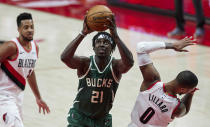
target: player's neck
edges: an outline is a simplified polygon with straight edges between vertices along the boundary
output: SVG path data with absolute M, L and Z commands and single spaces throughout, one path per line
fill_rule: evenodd
M 165 84 L 165 89 L 166 93 L 171 95 L 176 96 L 176 92 L 175 83 L 172 81 Z
M 19 36 L 18 38 L 20 43 L 22 46 L 26 46 L 29 45 L 29 41 L 24 40 L 23 37 Z
M 110 56 L 106 57 L 101 57 L 95 56 L 95 61 L 97 65 L 100 69 L 100 70 L 105 68 L 109 62 L 111 58 Z

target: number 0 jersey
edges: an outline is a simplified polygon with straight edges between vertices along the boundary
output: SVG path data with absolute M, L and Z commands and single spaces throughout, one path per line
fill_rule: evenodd
M 88 69 L 85 75 L 81 77 L 79 77 L 79 81 L 78 92 L 76 97 L 74 101 L 74 108 L 75 108 L 83 113 L 87 116 L 93 118 L 99 118 L 103 117 L 107 114 L 108 114 L 111 108 L 112 108 L 112 104 L 114 100 L 115 94 L 117 90 L 119 82 L 118 82 L 117 78 L 116 78 L 112 68 L 112 57 L 109 62 L 103 71 L 100 71 L 95 61 L 95 57 L 94 56 L 90 56 L 91 61 Z
M 170 122 L 174 119 L 171 118 L 172 114 L 180 104 L 179 100 L 175 97 L 172 96 L 165 93 L 165 86 L 163 82 L 157 82 L 151 86 L 148 90 L 139 93 L 139 94 L 136 100 L 136 102 L 132 111 L 131 116 L 131 123 L 127 126 L 130 127 L 164 127 L 168 126 L 169 122 Z

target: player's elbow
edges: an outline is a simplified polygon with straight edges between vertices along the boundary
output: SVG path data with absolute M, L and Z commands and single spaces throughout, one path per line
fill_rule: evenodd
M 67 63 L 68 59 L 68 58 L 63 52 L 60 57 L 61 61 L 65 63 Z
M 136 52 L 139 53 L 146 53 L 146 42 L 139 42 L 138 44 L 137 42 L 136 48 Z
M 134 64 L 134 60 L 132 55 L 131 54 L 130 58 L 127 63 L 127 66 L 131 68 Z

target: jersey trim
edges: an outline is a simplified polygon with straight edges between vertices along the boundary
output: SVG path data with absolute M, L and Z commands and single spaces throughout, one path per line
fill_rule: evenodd
M 37 57 L 38 59 L 38 46 L 36 42 L 34 41 L 33 41 L 35 45 Z
M 104 73 L 104 72 L 108 67 L 111 62 L 113 57 L 112 56 L 109 62 L 106 66 L 103 71 L 100 71 L 96 63 L 95 58 L 95 54 L 93 57 L 93 61 L 99 73 Z
M 159 82 L 161 81 L 157 81 L 150 86 L 149 87 L 147 90 L 151 89 L 151 88 Z
M 89 67 L 84 75 L 83 75 L 79 77 L 78 78 L 78 79 L 82 79 L 87 75 L 90 70 L 92 64 L 91 60 L 90 63 Z
M 30 49 L 28 50 L 24 47 L 21 45 L 19 38 L 17 38 L 17 40 L 20 45 L 21 46 L 22 46 L 24 50 L 28 53 L 32 50 L 32 45 L 30 40 L 29 44 L 30 42 Z
M 25 78 L 20 75 L 9 63 L 8 61 L 4 61 L 1 65 L 2 70 L 3 70 L 6 74 L 19 88 L 23 90 L 25 89 L 26 82 Z
M 119 81 L 114 72 L 112 66 L 112 62 L 110 66 L 112 74 L 112 75 L 116 83 L 117 82 L 119 85 Z
M 165 84 L 163 84 L 163 89 L 164 93 L 165 93 L 170 96 L 174 98 L 178 98 L 177 97 L 166 92 L 165 88 Z
M 172 113 L 172 116 L 176 110 L 177 110 L 181 103 L 179 99 L 176 100 L 178 100 L 178 104 L 177 105 L 174 109 Z
M 18 58 L 19 54 L 19 50 L 17 45 L 14 41 L 10 41 L 16 45 L 16 46 L 17 51 L 16 56 L 14 59 L 7 59 L 10 61 L 14 61 Z

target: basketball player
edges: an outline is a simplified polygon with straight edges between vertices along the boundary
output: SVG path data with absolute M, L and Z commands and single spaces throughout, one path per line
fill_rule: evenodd
M 73 104 L 73 108 L 70 109 L 68 119 L 69 124 L 68 127 L 112 127 L 112 117 L 109 113 L 112 107 L 114 99 L 118 86 L 120 80 L 123 73 L 125 73 L 132 67 L 134 62 L 132 54 L 126 46 L 119 37 L 117 31 L 115 23 L 114 16 L 111 20 L 109 17 L 110 24 L 109 29 L 111 34 L 104 32 L 100 32 L 93 37 L 92 44 L 95 55 L 88 57 L 75 55 L 75 51 L 86 35 L 92 32 L 86 25 L 86 18 L 85 18 L 82 32 L 69 44 L 63 52 L 61 56 L 62 61 L 69 67 L 73 69 L 77 69 L 77 74 L 79 79 L 79 83 L 78 92 Z M 121 57 L 121 59 L 116 59 L 111 56 L 117 44 Z
M 45 112 L 49 113 L 50 111 L 46 103 L 42 99 L 39 92 L 36 80 L 34 69 L 35 65 L 38 55 L 38 47 L 33 40 L 34 28 L 32 17 L 30 13 L 21 13 L 17 18 L 17 22 L 19 37 L 13 39 L 0 45 L 0 62 L 1 66 L 0 71 L 0 127 L 23 127 L 22 114 L 22 109 L 21 109 L 23 101 L 23 92 L 25 88 L 26 82 L 26 78 L 30 86 L 36 99 L 36 101 L 39 107 L 39 113 L 42 109 L 45 115 Z
M 169 82 L 165 83 L 162 82 L 160 76 L 158 72 L 155 68 L 149 56 L 149 53 L 153 52 L 160 49 L 173 49 L 180 52 L 186 51 L 188 50 L 182 49 L 187 46 L 194 45 L 194 40 L 187 37 L 183 39 L 174 43 L 158 42 L 141 42 L 137 44 L 137 49 L 138 63 L 143 77 L 143 81 L 141 85 L 140 91 L 136 101 L 135 105 L 131 114 L 131 122 L 127 127 L 165 127 L 176 117 L 181 117 L 185 115 L 189 112 L 193 95 L 194 95 L 198 81 L 196 75 L 190 71 L 186 70 L 179 73 L 176 78 Z M 177 97 L 177 94 L 185 94 L 183 98 L 180 101 Z

